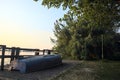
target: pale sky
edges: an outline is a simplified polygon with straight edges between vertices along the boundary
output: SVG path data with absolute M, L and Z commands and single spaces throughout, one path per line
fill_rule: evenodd
M 11 47 L 14 46 L 21 47 L 32 48 L 47 49 L 51 49 L 53 45 L 54 44 L 50 41 L 50 37 L 52 37 L 54 38 L 53 30 L 54 28 L 54 23 L 57 19 L 62 18 L 65 12 L 61 9 L 57 9 L 53 8 L 49 9 L 46 7 L 41 5 L 41 0 L 39 2 L 35 2 L 32 0 L 0 0 L 0 45 L 6 45 Z

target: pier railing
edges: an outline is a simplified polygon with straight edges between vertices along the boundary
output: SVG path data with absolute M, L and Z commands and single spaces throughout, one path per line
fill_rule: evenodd
M 0 45 L 1 53 L 0 57 L 1 61 L 1 69 L 3 72 L 4 68 L 4 62 L 5 58 L 10 58 L 10 62 L 15 59 L 18 59 L 20 57 L 28 56 L 40 55 L 39 52 L 40 52 L 44 53 L 41 55 L 45 55 L 45 52 L 47 52 L 47 54 L 52 54 L 50 53 L 54 50 L 44 49 L 43 50 L 37 49 L 24 48 L 16 47 L 8 47 L 5 45 Z M 32 54 L 26 55 L 20 55 L 21 50 L 22 51 L 33 51 L 36 53 L 33 55 Z M 11 54 L 9 55 L 5 55 L 5 51 L 8 50 L 12 51 L 11 52 Z

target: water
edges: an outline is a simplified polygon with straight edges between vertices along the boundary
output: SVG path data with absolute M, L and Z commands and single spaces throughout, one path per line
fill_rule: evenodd
M 30 52 L 22 52 L 24 51 L 20 52 L 20 55 L 34 55 L 36 53 L 31 51 L 32 52 L 28 51 Z M 10 58 L 5 58 L 5 63 L 3 64 L 10 64 Z M 5 55 L 11 55 L 11 51 L 7 51 L 6 50 Z M 42 55 L 44 53 L 41 52 L 38 54 Z M 0 55 L 2 55 L 2 52 L 0 50 Z M 0 66 L 1 64 L 1 58 L 0 60 Z M 45 54 L 46 54 L 46 53 L 45 52 Z

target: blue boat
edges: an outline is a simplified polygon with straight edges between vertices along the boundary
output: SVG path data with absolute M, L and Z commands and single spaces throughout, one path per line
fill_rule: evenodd
M 62 59 L 60 55 L 54 54 L 56 55 L 51 55 L 37 56 L 30 57 L 21 59 L 19 59 L 12 61 L 10 66 L 12 70 L 18 70 L 22 73 L 27 73 L 41 70 L 54 67 L 62 64 Z

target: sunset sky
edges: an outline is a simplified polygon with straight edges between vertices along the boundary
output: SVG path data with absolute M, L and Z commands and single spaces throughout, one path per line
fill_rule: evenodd
M 35 2 L 32 0 L 0 0 L 0 45 L 6 45 L 11 47 L 14 46 L 23 47 L 32 48 L 47 49 L 45 48 L 51 49 L 53 45 L 54 44 L 50 41 L 50 37 L 54 38 L 53 32 L 54 26 L 54 22 L 58 19 L 62 17 L 65 12 L 61 9 L 57 9 L 53 8 L 49 9 L 46 7 L 41 5 L 41 0 L 39 2 Z

